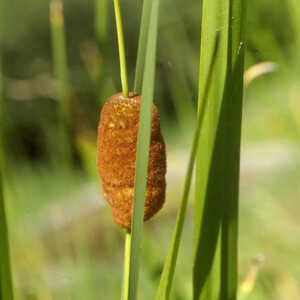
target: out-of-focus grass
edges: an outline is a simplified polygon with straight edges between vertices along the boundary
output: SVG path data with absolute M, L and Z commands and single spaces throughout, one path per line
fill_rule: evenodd
M 4 13 L 4 33 L 1 37 L 6 100 L 5 130 L 7 173 L 5 191 L 11 236 L 12 257 L 16 287 L 16 299 L 119 299 L 122 273 L 123 237 L 121 231 L 113 225 L 108 207 L 102 200 L 96 169 L 95 134 L 99 111 L 98 91 L 110 94 L 119 75 L 116 71 L 117 61 L 117 47 L 113 26 L 108 26 L 110 51 L 104 58 L 101 48 L 96 59 L 100 70 L 104 59 L 113 64 L 107 74 L 110 85 L 98 86 L 90 76 L 82 55 L 83 45 L 96 45 L 93 20 L 93 1 L 66 0 L 65 5 L 67 51 L 70 65 L 70 84 L 75 95 L 72 101 L 72 121 L 80 157 L 72 170 L 55 163 L 56 158 L 51 151 L 56 144 L 56 101 L 52 94 L 50 29 L 47 22 L 48 2 L 15 0 L 13 5 L 8 1 L 1 2 Z M 248 35 L 247 66 L 265 60 L 277 62 L 279 69 L 256 79 L 246 88 L 243 131 L 239 253 L 239 282 L 244 282 L 256 254 L 264 255 L 264 261 L 259 266 L 256 282 L 247 299 L 252 300 L 275 299 L 300 299 L 300 261 L 298 251 L 300 245 L 299 202 L 300 155 L 299 151 L 300 105 L 300 92 L 296 67 L 299 63 L 296 31 L 288 18 L 292 10 L 280 1 L 267 0 L 259 4 L 250 0 L 248 11 Z M 165 208 L 146 225 L 147 237 L 142 263 L 139 299 L 152 299 L 172 233 L 187 160 L 190 137 L 182 135 L 180 128 L 193 128 L 195 117 L 192 113 L 196 97 L 197 65 L 199 34 L 198 17 L 200 1 L 163 1 L 158 52 L 156 101 L 161 112 L 162 128 L 167 143 L 168 157 L 168 184 Z M 191 299 L 192 207 L 189 207 L 180 256 L 171 299 Z M 140 4 L 133 0 L 124 13 L 125 32 L 129 32 L 127 49 L 129 65 L 129 78 L 133 78 L 137 44 Z M 178 103 L 188 103 L 183 109 L 188 113 L 182 118 L 182 108 Z M 179 89 L 182 96 L 172 99 Z M 277 20 L 286 20 L 285 27 Z
M 121 281 L 122 249 L 123 236 L 121 230 L 115 228 L 111 220 L 109 208 L 102 203 L 98 184 L 79 173 L 70 172 L 52 168 L 40 168 L 32 169 L 28 167 L 14 174 L 10 174 L 9 183 L 6 187 L 6 195 L 9 202 L 10 225 L 12 232 L 13 261 L 19 299 L 30 299 L 30 295 L 51 295 L 52 299 L 99 299 L 99 295 L 104 295 L 110 299 L 118 299 Z M 247 158 L 258 153 L 257 160 L 273 160 L 267 144 L 260 146 L 245 146 L 243 150 L 241 192 L 240 229 L 240 282 L 242 282 L 250 267 L 252 259 L 258 254 L 263 254 L 265 260 L 260 266 L 257 280 L 249 299 L 265 299 L 269 297 L 284 299 L 287 294 L 297 295 L 289 299 L 298 299 L 300 291 L 298 287 L 300 274 L 298 251 L 300 244 L 299 236 L 300 226 L 297 214 L 299 207 L 298 201 L 300 192 L 298 183 L 299 173 L 300 155 L 286 144 L 288 151 L 280 150 L 275 155 L 280 161 L 280 155 L 284 156 L 291 151 L 292 162 L 276 167 L 276 160 L 272 161 L 274 165 L 255 169 L 247 166 Z M 165 256 L 169 243 L 175 219 L 176 204 L 179 199 L 173 198 L 180 190 L 179 183 L 180 177 L 176 178 L 169 174 L 168 196 L 164 211 L 146 225 L 148 243 L 153 246 L 154 258 L 150 251 L 143 256 L 140 298 L 145 299 L 153 299 L 155 288 L 162 265 L 161 259 Z M 189 299 L 192 237 L 192 206 L 190 208 L 184 233 L 183 245 L 178 262 L 178 274 L 175 278 L 175 287 L 173 299 Z M 175 162 L 184 168 L 185 158 Z M 174 160 L 169 161 L 170 171 L 174 168 Z

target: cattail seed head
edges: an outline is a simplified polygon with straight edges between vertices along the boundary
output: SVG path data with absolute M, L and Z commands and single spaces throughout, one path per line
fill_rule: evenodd
M 110 97 L 104 105 L 101 114 L 98 129 L 98 169 L 102 185 L 104 195 L 112 210 L 112 215 L 116 224 L 125 228 L 130 228 L 131 224 L 134 188 L 136 152 L 139 117 L 141 100 L 141 96 L 131 93 L 129 98 L 125 98 L 120 92 Z M 159 112 L 154 104 L 152 110 L 151 138 L 149 158 L 147 184 L 145 205 L 144 212 L 144 220 L 151 218 L 162 206 L 164 202 L 166 184 L 165 180 L 166 168 L 166 157 L 164 140 L 160 132 L 160 119 Z

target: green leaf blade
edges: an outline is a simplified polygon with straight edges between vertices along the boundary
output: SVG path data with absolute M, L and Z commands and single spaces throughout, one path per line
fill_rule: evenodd
M 11 262 L 10 253 L 9 236 L 8 225 L 8 219 L 6 211 L 5 199 L 3 193 L 3 181 L 4 159 L 4 154 L 3 131 L 3 116 L 4 108 L 3 110 L 4 102 L 3 80 L 2 73 L 2 58 L 0 52 L 0 125 L 1 123 L 0 130 L 0 299 L 10 300 L 14 299 L 13 287 Z
M 225 182 L 228 205 L 225 206 L 222 224 L 222 271 L 221 276 L 222 282 L 220 299 L 236 299 L 238 280 L 237 276 L 238 262 L 238 218 L 239 176 L 240 149 L 241 137 L 242 111 L 243 85 L 244 57 L 244 42 L 245 20 L 246 9 L 244 1 L 231 1 L 230 13 L 231 15 L 231 20 L 229 36 L 229 45 L 230 55 L 228 59 L 228 77 L 225 96 L 226 102 L 226 123 L 225 154 L 226 158 L 225 171 L 226 176 Z
M 11 267 L 9 239 L 8 231 L 7 216 L 5 208 L 5 204 L 4 200 L 2 184 L 2 177 L 0 173 L 0 299 L 13 300 L 12 274 Z
M 194 300 L 236 299 L 237 253 L 238 184 L 239 178 L 239 158 L 241 123 L 242 93 L 243 63 L 242 65 L 243 52 L 239 48 L 242 44 L 242 35 L 244 12 L 243 1 L 238 0 L 222 1 L 218 0 L 210 1 L 204 0 L 203 5 L 199 86 L 199 96 L 198 101 L 200 105 L 203 98 L 203 88 L 208 71 L 208 60 L 212 54 L 211 37 L 216 30 L 220 30 L 221 34 L 220 47 L 220 54 L 217 60 L 215 73 L 213 77 L 213 84 L 209 98 L 209 102 L 204 124 L 203 133 L 200 138 L 199 152 L 197 160 L 196 175 L 195 231 L 194 250 L 193 295 Z M 233 66 L 239 61 L 239 68 L 233 71 Z
M 145 65 L 143 78 L 141 107 L 139 121 L 137 144 L 136 165 L 135 178 L 133 211 L 131 233 L 130 247 L 128 280 L 124 280 L 128 283 L 128 287 L 124 287 L 124 290 L 129 292 L 123 296 L 123 299 L 135 300 L 137 297 L 139 270 L 140 251 L 142 239 L 144 213 L 148 168 L 149 154 L 151 131 L 152 109 L 154 93 L 156 55 L 156 51 L 158 28 L 159 0 L 153 0 L 152 4 L 148 34 L 147 39 L 147 46 L 145 60 Z
M 204 300 L 217 299 L 219 291 L 218 287 L 220 280 L 220 269 L 219 264 L 215 258 L 220 251 L 220 226 L 223 212 L 222 201 L 219 193 L 225 188 L 222 184 L 223 165 L 222 152 L 222 140 L 217 136 L 221 134 L 218 130 L 223 95 L 225 87 L 227 60 L 227 39 L 228 33 L 224 28 L 228 28 L 229 8 L 226 2 L 220 1 L 204 1 L 202 9 L 202 22 L 201 41 L 200 60 L 198 104 L 200 108 L 203 98 L 205 82 L 208 75 L 209 62 L 213 54 L 213 46 L 212 40 L 217 30 L 221 29 L 220 32 L 220 45 L 219 54 L 216 60 L 216 64 L 212 79 L 212 85 L 211 90 L 208 95 L 208 105 L 204 120 L 203 131 L 199 140 L 199 148 L 197 157 L 196 174 L 196 188 L 194 225 L 195 229 L 194 248 L 193 290 L 194 300 Z
M 139 93 L 141 93 L 143 80 L 145 62 L 146 52 L 147 48 L 148 34 L 150 23 L 150 16 L 152 4 L 152 0 L 144 0 L 143 4 L 143 8 L 141 21 L 139 38 L 138 49 L 136 65 L 135 77 L 134 86 L 134 92 Z
M 108 19 L 109 15 L 108 12 L 109 4 L 109 0 L 96 0 L 95 7 L 95 25 L 96 35 L 99 42 L 105 46 L 106 46 L 108 35 Z
M 57 81 L 57 85 L 58 109 L 58 117 L 59 153 L 61 159 L 68 164 L 71 162 L 72 151 L 69 131 L 70 131 L 71 122 L 69 106 L 70 94 L 68 69 L 66 47 L 65 34 L 63 10 L 63 2 L 60 0 L 51 0 L 50 5 L 50 18 L 52 50 L 54 70 L 54 76 Z

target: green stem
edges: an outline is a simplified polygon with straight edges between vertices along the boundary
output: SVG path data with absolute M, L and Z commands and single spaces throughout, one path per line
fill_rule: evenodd
M 0 52 L 0 125 L 1 123 L 0 130 L 0 299 L 10 300 L 14 299 L 13 285 L 12 272 L 11 260 L 10 251 L 9 234 L 8 225 L 8 217 L 6 209 L 6 205 L 3 193 L 3 184 L 4 162 L 4 150 L 3 135 L 4 125 L 3 118 L 4 114 L 3 109 L 4 103 L 3 79 L 2 72 L 2 58 Z
M 128 300 L 129 298 L 129 285 L 130 265 L 130 260 L 131 240 L 131 234 L 129 230 L 126 230 L 125 235 L 125 240 L 124 259 L 124 266 L 123 285 L 123 291 L 122 300 Z
M 107 31 L 108 23 L 108 8 L 109 4 L 108 0 L 97 0 L 96 3 L 95 25 L 98 41 L 101 41 L 101 45 L 106 44 L 107 40 L 108 30 Z
M 124 39 L 123 28 L 121 12 L 119 0 L 114 0 L 114 6 L 116 21 L 117 32 L 118 40 L 119 51 L 120 63 L 121 79 L 122 89 L 124 97 L 128 97 L 129 94 L 128 89 L 127 72 L 126 61 L 125 44 Z
M 72 143 L 70 133 L 71 124 L 70 107 L 70 100 L 69 77 L 67 61 L 66 43 L 63 10 L 63 2 L 60 0 L 51 0 L 50 5 L 50 21 L 52 41 L 52 50 L 54 70 L 54 76 L 58 83 L 57 92 L 59 109 L 58 107 L 58 126 L 59 146 L 58 148 L 61 159 L 68 164 L 71 164 L 72 158 Z

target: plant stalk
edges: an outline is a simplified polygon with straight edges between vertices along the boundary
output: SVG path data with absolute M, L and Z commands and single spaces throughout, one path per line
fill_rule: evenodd
M 61 159 L 68 164 L 71 164 L 72 158 L 72 152 L 70 130 L 71 125 L 70 108 L 70 101 L 69 78 L 67 61 L 66 46 L 64 27 L 63 4 L 62 0 L 51 0 L 50 5 L 50 20 L 52 40 L 52 45 L 54 70 L 54 74 L 58 84 L 58 88 L 57 92 L 59 109 L 58 108 L 59 136 L 59 148 Z
M 1 53 L 0 54 L 0 299 L 10 300 L 14 300 L 13 284 L 11 264 L 10 249 L 9 240 L 8 221 L 7 216 L 6 205 L 4 196 L 3 191 L 3 181 L 4 159 L 4 153 L 3 132 L 4 126 L 3 122 L 4 110 L 4 96 L 3 85 Z
M 129 298 L 129 285 L 130 265 L 130 261 L 131 241 L 131 235 L 130 230 L 126 230 L 125 235 L 125 240 L 124 259 L 124 266 L 123 283 L 122 300 L 128 300 Z
M 116 22 L 118 40 L 119 52 L 120 65 L 121 79 L 122 89 L 124 97 L 128 97 L 129 96 L 128 85 L 127 74 L 126 57 L 125 46 L 123 30 L 122 18 L 119 0 L 114 0 L 114 6 Z

